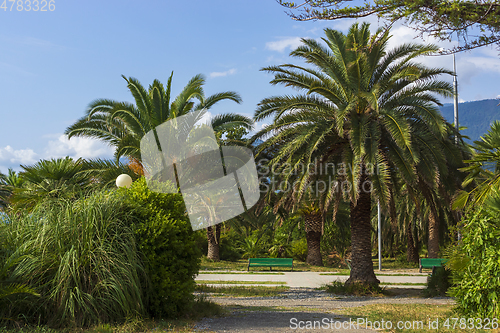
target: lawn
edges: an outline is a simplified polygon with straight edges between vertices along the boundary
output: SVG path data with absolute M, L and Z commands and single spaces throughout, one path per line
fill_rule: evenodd
M 227 315 L 228 311 L 223 307 L 213 302 L 208 301 L 203 297 L 199 297 L 197 301 L 193 304 L 193 308 L 182 317 L 180 318 L 168 320 L 130 320 L 129 322 L 118 324 L 104 324 L 98 325 L 84 329 L 80 328 L 70 328 L 54 329 L 43 326 L 30 326 L 6 329 L 0 326 L 0 333 L 154 333 L 168 331 L 183 333 L 191 332 L 194 325 L 200 320 L 205 317 L 218 317 Z
M 267 286 L 243 286 L 239 285 L 231 286 L 211 286 L 204 284 L 197 284 L 196 291 L 206 293 L 211 293 L 211 296 L 223 296 L 246 297 L 267 297 L 276 296 L 288 290 L 290 288 L 286 286 L 275 286 L 271 287 Z
M 225 271 L 248 271 L 248 259 L 241 259 L 237 261 L 233 262 L 229 261 L 222 261 L 216 262 L 209 260 L 204 256 L 201 263 L 200 274 L 207 270 L 210 271 L 216 271 L 220 270 Z M 313 266 L 301 261 L 294 260 L 293 265 L 293 272 L 298 271 L 327 272 L 338 271 L 338 269 L 330 267 L 323 267 Z M 291 268 L 281 267 L 273 267 L 272 271 L 268 268 L 264 267 L 257 267 L 259 268 L 252 267 L 249 272 L 274 272 L 274 271 L 291 272 Z
M 204 257 L 203 256 L 201 263 L 200 273 L 204 273 L 204 271 L 234 271 L 247 272 L 248 266 L 248 259 L 241 259 L 234 262 L 228 261 L 223 261 L 215 262 Z M 340 275 L 350 275 L 350 269 L 343 269 L 335 267 L 322 267 L 310 265 L 302 261 L 294 260 L 293 265 L 293 271 L 304 272 L 328 272 Z M 414 272 L 418 272 L 418 265 L 405 262 L 403 262 L 394 258 L 382 258 L 382 274 L 386 271 L 396 271 L 400 270 Z M 291 272 L 290 268 L 273 267 L 271 272 L 268 268 L 263 267 L 257 268 L 252 267 L 249 273 L 271 273 L 276 271 L 281 272 Z M 374 267 L 375 272 L 378 274 L 378 259 L 373 259 Z M 430 270 L 425 270 L 422 272 L 430 272 Z
M 439 332 L 500 332 L 498 328 L 498 324 L 490 323 L 490 329 L 486 330 L 476 329 L 480 324 L 480 320 L 476 320 L 472 321 L 467 318 L 461 319 L 461 316 L 455 312 L 452 305 L 407 304 L 373 304 L 360 307 L 350 308 L 345 309 L 340 313 L 350 316 L 353 321 L 360 319 L 372 322 L 372 326 L 375 322 L 391 322 L 393 329 L 386 329 L 381 331 L 388 332 L 409 332 L 416 333 Z M 401 329 L 397 328 L 398 323 L 401 323 Z M 407 330 L 403 327 L 407 324 Z
M 196 280 L 196 283 L 201 284 L 252 284 L 270 284 L 277 285 L 286 284 L 286 282 L 280 281 L 238 281 L 218 280 Z

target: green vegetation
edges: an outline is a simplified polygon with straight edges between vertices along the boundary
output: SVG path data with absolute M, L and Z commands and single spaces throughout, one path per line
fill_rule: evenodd
M 428 297 L 442 296 L 446 296 L 448 291 L 451 286 L 451 281 L 450 277 L 451 275 L 451 271 L 443 267 L 436 267 L 434 271 L 428 278 L 427 282 L 427 286 L 423 294 Z
M 369 296 L 384 296 L 384 289 L 379 286 L 375 286 L 368 284 L 364 285 L 359 283 L 355 284 L 345 284 L 338 280 L 324 286 L 324 290 L 329 293 L 343 295 Z
M 203 284 L 198 284 L 196 287 L 196 291 L 216 294 L 213 296 L 223 296 L 246 297 L 265 297 L 276 296 L 288 290 L 290 288 L 286 286 L 276 286 L 272 287 L 260 286 L 210 286 Z
M 242 259 L 235 261 L 219 261 L 215 262 L 203 257 L 201 263 L 200 273 L 204 273 L 205 270 L 212 271 L 238 271 L 247 273 L 248 260 Z M 323 267 L 310 265 L 304 262 L 294 260 L 293 266 L 294 264 L 293 272 L 309 271 L 326 272 L 337 271 L 339 270 L 331 267 Z M 257 274 L 264 274 L 266 273 L 271 274 L 282 271 L 286 272 L 290 272 L 290 268 L 274 267 L 272 272 L 270 272 L 269 268 L 261 268 L 257 267 L 252 269 Z
M 448 97 L 453 94 L 450 83 L 434 79 L 441 74 L 452 74 L 447 70 L 440 68 L 428 68 L 412 61 L 417 57 L 432 54 L 438 50 L 437 46 L 409 44 L 388 50 L 389 32 L 379 29 L 372 35 L 367 24 L 353 24 L 346 35 L 333 29 L 325 29 L 324 45 L 313 39 L 302 39 L 302 45 L 289 54 L 305 61 L 309 67 L 292 64 L 266 67 L 264 71 L 274 74 L 273 84 L 294 87 L 302 93 L 292 96 L 274 96 L 261 101 L 254 117 L 256 121 L 272 118 L 274 122 L 256 133 L 252 138 L 254 142 L 272 136 L 258 146 L 257 153 L 269 157 L 269 166 L 280 176 L 271 175 L 280 182 L 297 184 L 286 193 L 278 194 L 277 203 L 302 211 L 308 243 L 308 251 L 317 248 L 323 228 L 322 223 L 331 206 L 334 220 L 343 200 L 347 202 L 350 210 L 351 270 L 347 284 L 356 283 L 376 285 L 380 283 L 373 272 L 371 235 L 372 197 L 378 199 L 383 209 L 396 216 L 394 197 L 402 194 L 400 189 L 405 188 L 413 204 L 423 202 L 429 205 L 429 256 L 437 256 L 439 248 L 438 212 L 436 202 L 440 185 L 435 179 L 445 176 L 460 163 L 460 150 L 450 141 L 448 125 L 439 113 L 435 94 Z M 327 175 L 317 172 L 304 172 L 303 167 L 313 164 L 323 168 L 327 165 L 340 167 Z M 320 253 L 315 250 L 314 264 L 321 263 Z M 323 191 L 319 191 L 318 184 L 324 184 Z M 342 184 L 350 185 L 341 189 Z
M 78 192 L 77 196 L 46 199 L 42 196 L 29 212 L 16 208 L 8 215 L 7 222 L 0 225 L 0 262 L 3 268 L 0 275 L 0 317 L 28 325 L 45 324 L 51 327 L 89 327 L 101 322 L 123 322 L 133 319 L 141 320 L 150 316 L 157 318 L 173 318 L 189 312 L 194 303 L 193 291 L 195 286 L 194 277 L 198 270 L 201 253 L 196 245 L 195 237 L 185 213 L 184 202 L 179 194 L 162 194 L 149 191 L 144 179 L 139 179 L 129 190 L 107 191 Z
M 39 293 L 40 297 L 28 295 L 19 297 L 1 299 L 0 317 L 31 324 L 45 323 L 51 326 L 84 326 L 93 325 L 103 321 L 122 321 L 128 318 L 134 318 L 144 313 L 140 280 L 144 273 L 144 267 L 139 257 L 132 229 L 134 222 L 138 220 L 118 197 L 104 192 L 97 192 L 87 198 L 82 198 L 75 201 L 62 200 L 45 202 L 35 207 L 31 214 L 11 215 L 9 223 L 1 225 L 2 242 L 1 262 L 17 261 L 10 270 L 8 278 L 31 287 Z
M 500 229 L 500 196 L 495 199 L 489 200 L 483 209 L 476 209 L 469 212 L 464 219 L 463 238 L 449 254 L 450 260 L 449 266 L 452 270 L 452 279 L 454 283 L 449 293 L 454 296 L 462 313 L 487 318 L 500 317 L 500 309 L 498 297 L 500 293 L 500 281 L 496 278 L 500 271 L 500 253 L 499 249 Z
M 224 271 L 200 271 L 200 274 L 227 274 L 246 275 L 284 275 L 284 273 L 270 272 L 242 272 Z
M 135 161 L 140 161 L 140 140 L 146 133 L 165 122 L 193 111 L 208 110 L 217 103 L 224 100 L 231 100 L 237 103 L 241 103 L 241 97 L 235 92 L 222 92 L 206 97 L 203 90 L 205 79 L 201 74 L 194 76 L 175 99 L 171 97 L 172 72 L 165 87 L 160 81 L 156 80 L 146 90 L 137 79 L 123 76 L 136 104 L 105 99 L 99 99 L 90 103 L 85 116 L 66 129 L 67 137 L 85 137 L 96 138 L 116 147 L 115 157 L 126 156 Z M 252 121 L 241 115 L 227 114 L 223 117 L 219 116 L 212 119 L 213 130 L 219 130 L 231 123 L 250 128 Z
M 197 285 L 198 284 L 274 284 L 278 285 L 282 284 L 286 284 L 286 282 L 278 281 L 241 281 L 221 280 L 196 280 Z
M 136 238 L 138 249 L 143 257 L 147 279 L 144 283 L 146 287 L 144 291 L 144 300 L 147 311 L 153 317 L 171 317 L 183 312 L 191 302 L 194 289 L 194 277 L 199 269 L 199 259 L 202 253 L 196 245 L 196 240 L 185 212 L 184 202 L 180 194 L 166 194 L 154 192 L 148 189 L 145 179 L 141 178 L 132 185 L 130 189 L 125 190 L 130 206 L 137 207 L 138 222 L 134 227 L 134 233 Z
M 292 10 L 289 14 L 293 19 L 301 21 L 314 20 L 336 20 L 344 18 L 362 18 L 372 15 L 381 19 L 390 27 L 397 22 L 404 22 L 421 33 L 431 35 L 440 39 L 450 41 L 455 33 L 463 44 L 446 52 L 454 52 L 472 49 L 494 43 L 500 44 L 500 23 L 498 11 L 498 2 L 491 0 L 474 1 L 466 0 L 457 0 L 452 2 L 440 0 L 427 1 L 391 0 L 367 1 L 357 4 L 347 0 L 327 0 L 294 2 L 279 0 L 280 4 Z
M 454 311 L 454 305 L 407 304 L 374 304 L 360 307 L 354 307 L 345 309 L 342 313 L 347 315 L 356 320 L 359 318 L 365 318 L 370 321 L 381 321 L 382 317 L 386 322 L 391 321 L 394 327 L 390 330 L 382 330 L 386 332 L 412 332 L 419 333 L 442 332 L 497 332 L 498 330 L 491 326 L 489 330 L 473 329 L 469 327 L 470 323 L 469 317 L 465 319 L 465 323 L 459 319 L 464 317 Z M 404 329 L 397 329 L 397 322 L 407 322 L 410 328 Z M 429 328 L 429 322 L 435 322 L 437 319 L 440 329 L 433 328 Z M 478 328 L 479 324 L 476 318 L 473 319 Z M 458 318 L 456 321 L 452 318 Z
M 132 319 L 122 324 L 112 323 L 104 323 L 85 328 L 71 328 L 55 329 L 45 326 L 31 326 L 27 325 L 16 328 L 0 328 L 0 333 L 75 333 L 79 332 L 90 333 L 155 333 L 159 331 L 172 331 L 182 333 L 188 333 L 193 331 L 193 327 L 195 323 L 205 317 L 212 317 L 223 316 L 227 314 L 227 310 L 215 303 L 208 301 L 202 297 L 198 297 L 187 312 L 175 319 L 159 319 L 155 320 L 149 319 Z
M 193 280 L 198 273 L 245 274 L 282 274 L 290 268 L 262 268 L 260 272 L 247 272 L 248 258 L 294 258 L 294 271 L 313 271 L 328 275 L 350 275 L 346 283 L 336 281 L 324 287 L 327 293 L 378 296 L 398 294 L 454 295 L 459 313 L 452 312 L 450 306 L 388 305 L 347 310 L 350 315 L 362 314 L 370 319 L 405 320 L 444 319 L 448 316 L 498 317 L 500 284 L 495 277 L 500 275 L 500 122 L 496 122 L 473 146 L 439 113 L 439 96 L 451 97 L 451 85 L 438 77 L 451 71 L 423 66 L 415 59 L 438 52 L 434 45 L 404 44 L 388 50 L 390 33 L 381 29 L 371 33 L 369 24 L 352 24 L 347 34 L 327 28 L 323 40 L 307 39 L 289 54 L 303 63 L 269 66 L 262 70 L 274 75 L 271 84 L 297 88 L 298 94 L 266 97 L 258 105 L 253 120 L 233 113 L 217 115 L 210 122 L 219 145 L 242 145 L 253 149 L 260 175 L 261 198 L 255 206 L 229 221 L 193 232 L 177 184 L 159 183 L 169 194 L 153 192 L 148 188 L 141 159 L 140 138 L 163 123 L 195 111 L 207 110 L 222 100 L 242 101 L 236 92 L 224 92 L 205 97 L 203 90 L 205 79 L 200 75 L 193 77 L 175 99 L 171 99 L 172 75 L 165 86 L 156 80 L 146 89 L 135 78 L 124 78 L 136 104 L 103 99 L 92 102 L 85 116 L 65 130 L 69 137 L 78 136 L 102 140 L 115 148 L 115 161 L 62 158 L 41 161 L 0 176 L 0 319 L 0 332 L 27 331 L 149 332 L 157 329 L 189 331 L 193 321 L 205 315 L 221 315 L 225 311 L 196 294 L 240 297 L 277 296 L 290 289 L 282 282 Z M 380 283 L 374 272 L 378 265 L 376 243 L 377 201 L 382 212 L 382 275 L 406 276 L 417 270 L 419 258 L 448 257 L 447 269 L 437 269 L 428 281 L 426 290 L 415 290 L 421 283 Z M 126 173 L 135 181 L 129 189 L 114 189 L 116 176 Z M 247 138 L 255 120 L 272 122 Z M 389 290 L 390 285 L 408 286 L 405 291 Z M 398 8 L 414 7 L 406 2 L 394 4 Z M 119 157 L 128 158 L 127 165 L 120 162 Z

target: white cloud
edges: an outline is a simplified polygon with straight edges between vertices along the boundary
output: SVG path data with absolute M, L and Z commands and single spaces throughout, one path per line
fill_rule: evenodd
M 254 135 L 259 131 L 270 125 L 270 123 L 268 122 L 260 122 L 255 124 L 253 129 L 249 132 L 249 137 Z
M 45 150 L 45 159 L 58 158 L 68 156 L 75 158 L 83 158 L 87 159 L 98 158 L 111 158 L 115 150 L 101 141 L 94 139 L 79 137 L 75 137 L 68 139 L 66 135 L 61 134 L 54 140 L 49 141 Z
M 37 161 L 37 154 L 31 149 L 20 149 L 18 150 L 14 149 L 10 146 L 6 146 L 5 148 L 0 148 L 0 161 L 8 163 L 5 164 L 31 164 Z
M 222 72 L 214 72 L 210 73 L 210 77 L 213 78 L 218 77 L 222 77 L 235 74 L 236 73 L 236 69 L 232 69 Z
M 292 50 L 300 46 L 302 43 L 301 41 L 302 37 L 286 37 L 288 38 L 283 38 L 277 41 L 269 42 L 266 43 L 266 49 L 272 50 L 273 51 L 284 52 L 287 48 Z

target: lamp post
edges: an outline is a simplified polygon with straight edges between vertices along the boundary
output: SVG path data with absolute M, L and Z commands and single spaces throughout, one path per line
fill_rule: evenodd
M 124 187 L 129 188 L 133 182 L 131 177 L 129 175 L 125 174 L 122 174 L 117 177 L 116 182 L 117 187 Z
M 381 261 L 382 259 L 381 252 L 382 248 L 381 231 L 381 213 L 380 204 L 379 200 L 377 204 L 378 210 L 378 215 L 377 213 L 378 219 L 378 261 L 379 271 L 383 270 L 382 269 L 382 265 Z
M 458 133 L 459 129 L 458 116 L 458 85 L 457 80 L 456 67 L 455 54 L 453 54 L 454 77 L 453 79 L 454 99 L 454 125 L 457 132 L 457 135 L 455 135 L 455 143 L 458 144 Z

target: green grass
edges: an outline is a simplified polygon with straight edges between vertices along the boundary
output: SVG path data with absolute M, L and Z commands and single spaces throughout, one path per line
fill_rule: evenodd
M 201 273 L 206 270 L 211 271 L 219 271 L 217 270 L 226 271 L 243 271 L 247 272 L 248 268 L 248 259 L 241 259 L 237 261 L 233 262 L 229 261 L 222 261 L 215 262 L 206 258 L 207 257 L 202 257 L 201 263 L 200 272 Z M 333 272 L 338 271 L 338 268 L 328 267 L 322 267 L 310 265 L 304 262 L 294 260 L 293 265 L 293 272 L 309 271 L 316 272 Z M 261 267 L 253 267 L 250 269 L 250 273 L 255 272 L 253 273 L 269 272 L 267 273 L 278 272 L 292 272 L 291 268 L 281 267 L 273 267 L 271 272 L 269 268 Z
M 227 261 L 222 261 L 215 262 L 204 257 L 203 256 L 201 263 L 200 273 L 206 270 L 211 271 L 247 271 L 248 267 L 248 259 L 241 259 L 235 262 Z M 310 265 L 304 262 L 294 260 L 293 265 L 293 271 L 324 272 L 330 272 L 336 275 L 349 275 L 350 271 L 349 269 L 340 269 L 337 267 L 322 267 Z M 388 269 L 393 270 L 401 270 L 414 269 L 418 268 L 418 264 L 409 263 L 393 258 L 382 258 L 382 268 L 386 270 Z M 252 267 L 250 273 L 270 272 L 269 268 L 261 267 L 263 268 L 256 268 Z M 291 272 L 290 268 L 273 267 L 272 270 L 278 272 L 282 271 Z M 374 270 L 378 270 L 378 259 L 373 259 L 374 266 Z
M 284 273 L 280 273 L 276 272 L 277 273 L 271 272 L 238 272 L 218 271 L 200 271 L 199 274 L 233 274 L 246 275 L 244 274 L 253 275 L 284 275 Z
M 398 273 L 381 273 L 375 272 L 376 275 L 387 276 L 425 276 L 423 275 L 408 274 Z M 348 276 L 350 275 L 350 271 L 348 270 L 342 270 L 341 272 L 329 273 L 321 273 L 318 275 L 322 275 L 341 276 Z
M 138 316 L 144 313 L 141 295 L 140 281 L 144 269 L 135 241 L 132 225 L 136 219 L 132 211 L 126 209 L 122 199 L 103 191 L 75 201 L 64 200 L 43 202 L 28 214 L 12 214 L 12 222 L 2 225 L 1 231 L 4 241 L 0 255 L 5 253 L 26 254 L 13 269 L 12 274 L 19 277 L 19 283 L 25 283 L 37 291 L 41 296 L 24 301 L 23 294 L 8 306 L 0 305 L 0 318 L 11 318 L 29 313 L 41 323 L 57 323 L 57 325 L 87 327 L 104 321 L 117 322 Z M 20 260 L 19 257 L 0 257 L 0 261 Z
M 410 304 L 374 304 L 360 307 L 343 309 L 341 313 L 351 317 L 354 322 L 358 318 L 366 318 L 370 321 L 390 321 L 393 325 L 392 330 L 384 330 L 384 332 L 407 332 L 418 333 L 441 332 L 500 332 L 498 329 L 482 330 L 455 327 L 453 330 L 453 320 L 450 318 L 461 318 L 465 317 L 454 312 L 453 305 Z M 414 329 L 398 329 L 396 326 L 399 321 L 412 323 Z M 439 321 L 439 330 L 433 329 L 429 329 L 429 321 L 435 321 L 437 318 Z M 442 326 L 449 317 L 450 329 Z M 420 321 L 424 324 L 422 328 L 416 328 Z
M 70 328 L 54 329 L 44 326 L 28 326 L 16 328 L 10 328 L 0 327 L 0 333 L 140 333 L 154 333 L 168 331 L 183 333 L 193 332 L 194 325 L 200 320 L 205 317 L 218 317 L 227 315 L 229 313 L 227 309 L 215 303 L 208 301 L 203 297 L 199 297 L 193 304 L 192 308 L 180 318 L 172 320 L 143 320 L 137 319 L 121 324 L 103 324 L 84 329 L 79 328 L 75 329 Z
M 413 263 L 409 263 L 406 261 L 399 260 L 395 258 L 382 258 L 382 269 L 408 269 L 417 268 L 420 266 L 417 264 Z M 378 270 L 378 259 L 373 259 L 374 266 L 374 270 Z
M 274 281 L 276 282 L 270 281 L 243 281 L 213 280 L 196 280 L 196 283 L 201 284 L 273 284 L 286 285 L 286 282 L 280 281 Z
M 288 290 L 290 288 L 286 286 L 267 287 L 265 286 L 210 286 L 203 284 L 198 284 L 196 287 L 196 291 L 217 294 L 213 296 L 225 296 L 248 297 L 257 297 L 255 296 L 265 297 L 276 296 Z
M 347 286 L 342 282 L 337 280 L 332 282 L 329 284 L 325 285 L 319 289 L 325 290 L 328 294 L 329 293 L 340 295 L 345 295 L 368 296 L 384 296 L 385 289 L 379 286 L 372 287 L 374 286 L 368 286 L 360 284 L 354 284 Z
M 423 286 L 428 285 L 425 283 L 413 283 L 409 282 L 403 283 L 395 283 L 385 282 L 381 282 L 380 285 L 400 285 L 417 286 Z

